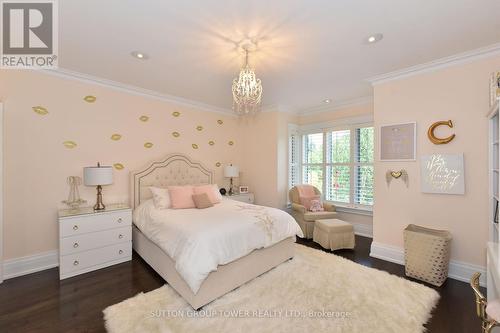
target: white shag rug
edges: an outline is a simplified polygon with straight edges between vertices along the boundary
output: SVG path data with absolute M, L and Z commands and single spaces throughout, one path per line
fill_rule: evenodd
M 105 326 L 110 333 L 149 332 L 169 333 L 174 332 L 246 332 L 301 332 L 378 332 L 382 333 L 397 332 L 405 333 L 425 331 L 424 326 L 439 298 L 438 294 L 435 290 L 384 272 L 357 264 L 344 258 L 300 245 L 296 245 L 296 253 L 295 258 L 279 266 L 209 304 L 199 311 L 195 311 L 168 285 L 147 293 L 140 293 L 134 297 L 104 309 Z

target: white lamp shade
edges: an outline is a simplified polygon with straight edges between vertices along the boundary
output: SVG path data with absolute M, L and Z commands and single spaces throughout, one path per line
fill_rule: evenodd
M 84 184 L 87 186 L 110 185 L 113 183 L 113 170 L 111 166 L 102 166 L 98 167 L 97 166 L 93 167 L 84 167 Z
M 239 167 L 230 165 L 224 167 L 224 177 L 229 178 L 234 178 L 239 177 Z

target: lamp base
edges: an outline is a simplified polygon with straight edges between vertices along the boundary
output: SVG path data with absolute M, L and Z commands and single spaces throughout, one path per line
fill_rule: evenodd
M 102 201 L 102 188 L 99 184 L 97 187 L 97 199 L 96 203 L 93 208 L 96 211 L 105 210 L 105 206 Z
M 229 196 L 233 196 L 232 195 L 236 193 L 234 193 L 233 184 L 233 179 L 231 176 L 230 181 L 230 185 L 228 193 Z

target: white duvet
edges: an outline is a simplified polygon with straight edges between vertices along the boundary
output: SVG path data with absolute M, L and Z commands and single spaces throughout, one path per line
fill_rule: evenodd
M 176 269 L 192 290 L 196 294 L 209 273 L 216 270 L 218 266 L 229 263 L 248 254 L 254 250 L 270 246 L 292 236 L 303 237 L 302 231 L 292 216 L 281 210 L 262 206 L 252 205 L 224 198 L 221 203 L 205 209 L 166 209 L 160 210 L 155 208 L 152 200 L 148 200 L 139 206 L 134 212 L 134 224 L 151 240 L 170 256 L 175 262 Z

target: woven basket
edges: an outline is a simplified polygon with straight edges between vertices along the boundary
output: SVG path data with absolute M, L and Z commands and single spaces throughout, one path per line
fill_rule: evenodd
M 411 224 L 404 229 L 405 257 L 405 273 L 406 275 L 429 283 L 436 286 L 441 286 L 447 278 L 450 254 L 450 247 L 452 238 L 450 232 L 442 230 L 435 230 Z

